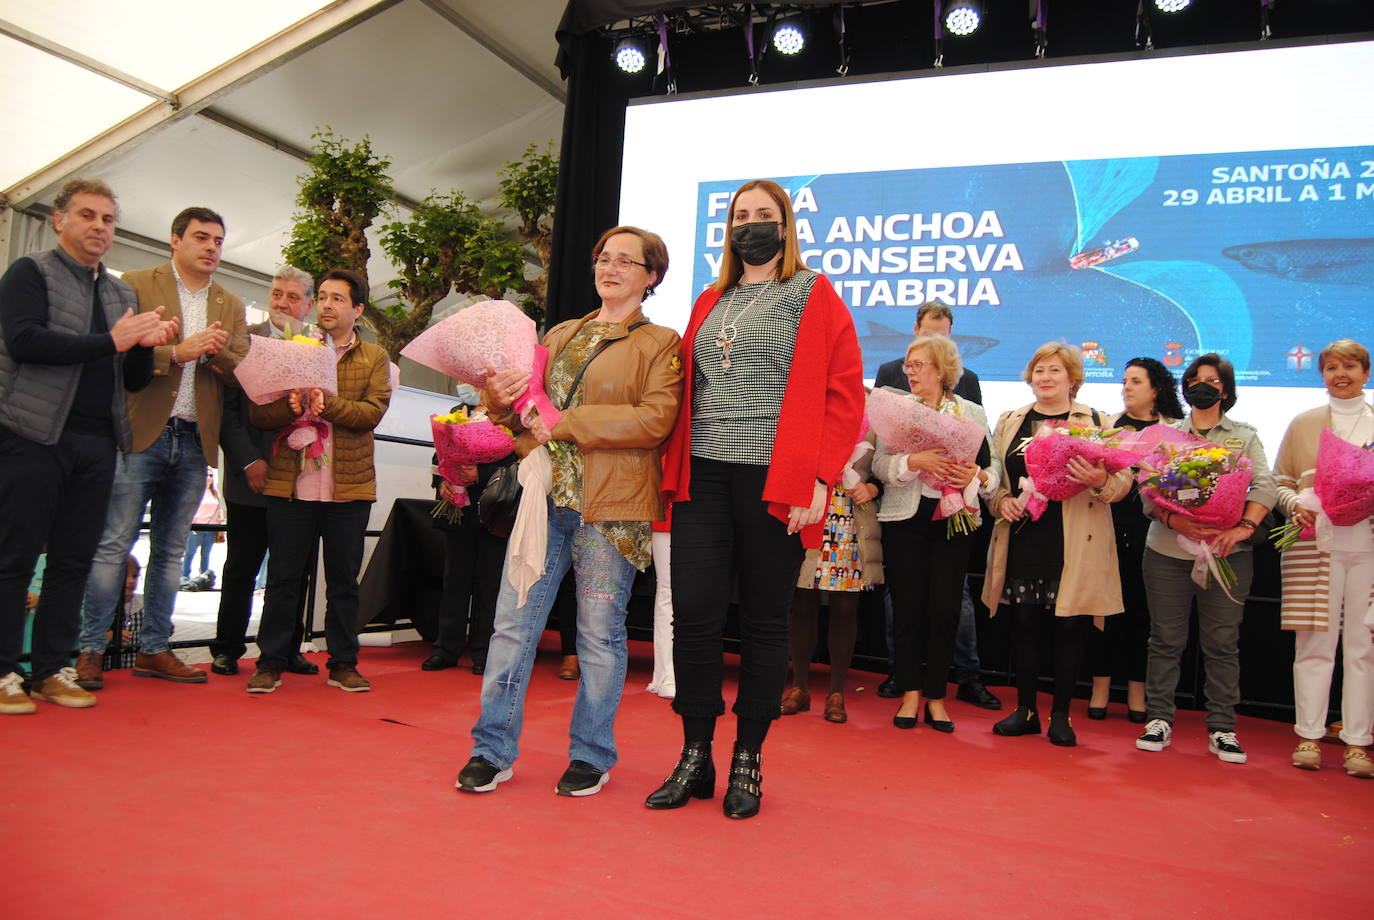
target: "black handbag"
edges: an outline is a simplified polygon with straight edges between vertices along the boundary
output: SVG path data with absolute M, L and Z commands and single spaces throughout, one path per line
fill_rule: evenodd
M 523 491 L 518 479 L 519 458 L 513 455 L 494 471 L 477 502 L 478 519 L 495 537 L 508 538 L 512 532 Z M 565 411 L 571 402 L 590 363 L 619 338 L 608 341 L 603 341 L 578 371 L 560 408 Z M 642 321 L 629 326 L 628 333 L 649 322 Z

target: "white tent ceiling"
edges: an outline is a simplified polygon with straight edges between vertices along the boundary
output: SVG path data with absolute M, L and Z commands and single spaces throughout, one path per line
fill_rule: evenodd
M 456 189 L 491 206 L 501 164 L 518 157 L 530 142 L 558 141 L 562 125 L 563 85 L 554 65 L 554 32 L 566 0 L 292 0 L 244 0 L 211 8 L 167 0 L 0 0 L 0 120 L 12 127 L 0 149 L 0 189 L 16 209 L 49 204 L 61 183 L 74 175 L 101 176 L 121 198 L 121 230 L 165 242 L 172 215 L 190 204 L 213 207 L 227 219 L 226 266 L 271 275 L 288 237 L 301 160 L 318 126 L 355 141 L 367 134 L 375 152 L 389 157 L 399 199 L 419 200 L 431 191 Z M 394 274 L 374 244 L 369 274 L 377 294 Z

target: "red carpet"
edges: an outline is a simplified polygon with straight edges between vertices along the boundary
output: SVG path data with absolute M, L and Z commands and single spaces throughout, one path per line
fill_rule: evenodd
M 98 917 L 296 915 L 309 911 L 340 917 L 560 917 L 1004 916 L 1008 917 L 1357 916 L 1374 907 L 1374 782 L 1350 779 L 1339 769 L 1340 748 L 1323 745 L 1324 770 L 1299 772 L 1287 762 L 1295 739 L 1287 725 L 1245 718 L 1238 729 L 1251 763 L 1226 765 L 1207 754 L 1201 713 L 1181 712 L 1173 749 L 1156 755 L 1134 750 L 1135 727 L 1119 713 L 1099 724 L 1078 713 L 1079 748 L 1056 749 L 1043 738 L 998 738 L 989 731 L 994 715 L 951 701 L 957 733 L 899 732 L 889 723 L 896 702 L 875 698 L 873 675 L 856 673 L 848 691 L 849 725 L 826 724 L 816 709 L 778 722 L 765 749 L 763 812 L 750 822 L 724 819 L 718 796 L 674 812 L 649 812 L 641 803 L 671 769 L 680 743 L 679 723 L 666 702 L 645 693 L 650 648 L 637 641 L 617 730 L 622 760 L 602 794 L 586 799 L 556 798 L 552 789 L 566 762 L 566 730 L 575 684 L 556 680 L 556 651 L 546 645 L 531 689 L 523 748 L 514 779 L 487 796 L 459 795 L 452 785 L 468 754 L 480 680 L 464 668 L 428 674 L 418 669 L 427 647 L 364 648 L 360 669 L 375 685 L 369 694 L 345 694 L 316 677 L 288 676 L 272 696 L 246 695 L 246 674 L 186 687 L 113 673 L 95 710 L 71 711 L 40 703 L 36 716 L 0 717 L 0 824 L 8 833 L 3 899 L 7 916 Z M 733 724 L 722 721 L 716 762 L 726 768 Z M 825 669 L 817 668 L 813 699 L 823 699 Z

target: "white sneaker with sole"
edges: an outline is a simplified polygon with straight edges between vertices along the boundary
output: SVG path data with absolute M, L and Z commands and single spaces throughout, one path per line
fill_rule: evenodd
M 1136 741 L 1136 747 L 1140 750 L 1155 752 L 1162 751 L 1171 745 L 1172 727 L 1170 723 L 1162 719 L 1153 719 L 1147 724 L 1143 733 Z
M 1247 754 L 1239 744 L 1235 733 L 1231 731 L 1211 731 L 1209 735 L 1209 752 L 1215 755 L 1223 762 L 1242 764 L 1247 763 Z

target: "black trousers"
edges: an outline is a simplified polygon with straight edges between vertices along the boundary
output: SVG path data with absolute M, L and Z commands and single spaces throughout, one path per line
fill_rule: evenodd
M 761 496 L 768 467 L 692 459 L 690 501 L 673 504 L 671 577 L 674 605 L 674 665 L 677 687 L 673 710 L 687 718 L 723 715 L 723 636 L 733 580 L 737 575 L 740 607 L 740 672 L 738 694 L 732 710 L 743 719 L 768 721 L 779 717 L 788 659 L 788 626 L 791 602 L 804 554 L 800 536 L 786 533 L 786 524 L 770 514 Z
M 325 634 L 329 653 L 328 666 L 357 664 L 358 651 L 358 578 L 363 552 L 364 537 L 372 503 L 368 501 L 325 502 L 269 497 L 267 512 L 269 539 L 268 581 L 258 639 L 262 662 L 284 667 L 292 650 L 290 642 L 300 602 L 301 586 L 317 540 L 322 540 L 326 588 Z
M 477 519 L 475 509 L 469 508 L 464 514 L 461 523 L 454 528 L 445 531 L 445 557 L 443 573 L 443 593 L 439 608 L 438 631 L 432 649 L 433 653 L 456 661 L 467 647 L 474 664 L 484 663 L 493 628 L 496 603 L 499 592 L 507 540 L 493 536 Z
M 1140 534 L 1117 535 L 1120 578 L 1124 605 L 1124 613 L 1106 617 L 1104 630 L 1090 629 L 1086 631 L 1086 651 L 1091 674 L 1095 677 L 1110 677 L 1124 674 L 1128 681 L 1142 682 L 1146 681 L 1150 619 L 1142 569 L 1144 546 L 1144 530 Z
M 227 551 L 221 582 L 216 635 L 210 646 L 211 654 L 217 657 L 223 655 L 239 660 L 246 652 L 246 634 L 251 615 L 251 607 L 257 574 L 268 551 L 267 508 L 226 501 L 226 529 Z M 291 639 L 293 652 L 300 648 L 305 636 L 305 607 L 308 575 L 303 577 L 297 614 Z
M 937 501 L 923 497 L 914 516 L 906 520 L 882 523 L 882 537 L 885 581 L 892 600 L 894 644 L 893 675 L 900 692 L 919 691 L 927 699 L 944 700 L 961 610 L 963 587 L 973 537 L 957 533 L 946 539 L 946 522 L 931 520 Z
M 24 603 L 39 555 L 46 549 L 46 567 L 32 633 L 31 678 L 40 681 L 69 665 L 81 625 L 81 610 L 88 572 L 104 527 L 115 470 L 116 448 L 113 437 L 63 432 L 55 445 L 40 445 L 0 426 L 0 677 L 19 670 L 27 612 Z M 113 621 L 114 609 L 106 617 Z

